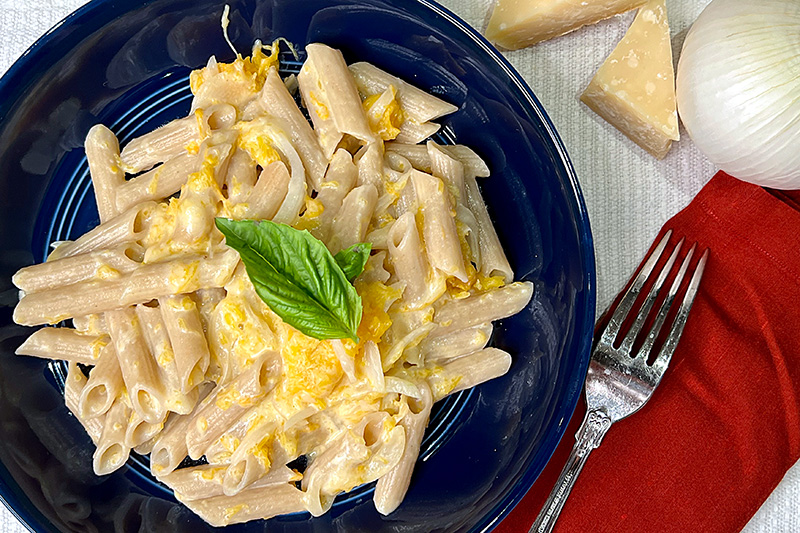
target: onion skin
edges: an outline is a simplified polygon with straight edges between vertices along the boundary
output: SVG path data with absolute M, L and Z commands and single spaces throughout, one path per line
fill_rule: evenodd
M 699 149 L 715 164 L 727 173 L 745 181 L 776 189 L 800 189 L 800 0 L 713 0 L 699 17 L 686 37 L 677 69 L 676 87 L 678 111 L 685 128 Z

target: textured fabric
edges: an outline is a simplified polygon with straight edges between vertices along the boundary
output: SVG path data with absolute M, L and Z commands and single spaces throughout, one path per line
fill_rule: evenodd
M 773 195 L 763 189 L 719 173 L 684 210 L 668 221 L 661 233 L 671 228 L 673 245 L 681 238 L 712 250 L 702 283 L 683 336 L 666 375 L 650 402 L 639 412 L 613 426 L 598 449 L 591 454 L 556 525 L 556 533 L 587 531 L 602 533 L 699 531 L 713 533 L 739 532 L 800 456 L 800 353 L 797 349 L 797 333 L 800 323 L 800 261 L 796 252 L 800 247 L 800 215 L 796 202 L 800 193 Z M 572 438 L 564 439 L 545 473 L 523 501 L 497 529 L 499 533 L 527 531 L 547 497 L 572 446 Z M 572 420 L 568 435 L 574 435 L 586 409 L 583 404 Z
M 506 53 L 507 57 L 536 93 L 563 139 L 579 177 L 592 224 L 598 269 L 598 309 L 605 308 L 624 283 L 665 221 L 685 206 L 716 170 L 696 149 L 683 131 L 684 139 L 675 145 L 665 160 L 656 161 L 578 102 L 578 96 L 602 62 L 623 35 L 632 17 L 628 13 L 528 49 Z M 0 0 L 0 72 L 4 72 L 40 35 L 85 2 L 81 0 L 35 0 L 25 3 L 14 0 Z M 794 467 L 745 530 L 749 533 L 800 531 L 800 467 Z M 667 0 L 676 58 L 688 27 L 709 0 Z M 483 30 L 493 0 L 440 0 L 442 4 L 474 27 Z M 0 505 L 0 531 L 18 533 L 25 529 Z M 571 441 L 574 430 L 564 438 Z

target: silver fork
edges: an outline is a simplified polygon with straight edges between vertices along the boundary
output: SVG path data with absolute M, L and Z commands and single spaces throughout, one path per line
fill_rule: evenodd
M 652 286 L 630 328 L 617 348 L 613 345 L 644 286 L 654 273 L 655 267 L 666 248 L 671 235 L 669 230 L 647 259 L 613 313 L 592 354 L 585 384 L 587 412 L 583 422 L 576 435 L 576 442 L 559 479 L 529 533 L 546 533 L 552 530 L 570 492 L 591 451 L 598 447 L 612 424 L 638 411 L 649 399 L 662 378 L 680 338 L 697 291 L 708 256 L 708 249 L 703 253 L 691 277 L 683 299 L 661 349 L 652 364 L 647 363 L 651 352 L 688 270 L 696 245 L 692 247 L 683 261 L 642 345 L 636 354 L 632 354 L 632 348 L 648 317 L 661 289 L 673 268 L 684 240 L 676 246 Z

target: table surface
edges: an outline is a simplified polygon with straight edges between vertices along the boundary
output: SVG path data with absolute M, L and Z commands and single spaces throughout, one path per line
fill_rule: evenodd
M 657 161 L 581 104 L 577 97 L 627 29 L 633 15 L 629 13 L 530 48 L 505 54 L 535 92 L 558 130 L 574 163 L 587 204 L 595 242 L 598 280 L 598 311 L 605 308 L 627 280 L 664 222 L 687 204 L 717 170 L 696 148 L 682 129 L 682 139 L 662 161 Z M 21 3 L 16 0 L 0 0 L 0 73 L 4 72 L 36 39 L 85 2 L 81 0 L 37 0 Z M 800 466 L 798 462 L 743 531 L 747 533 L 770 533 L 800 531 Z M 709 0 L 667 0 L 675 57 L 679 52 L 686 32 Z M 444 5 L 476 28 L 484 28 L 493 0 L 439 0 Z M 0 530 L 9 533 L 23 532 L 27 529 L 0 505 Z

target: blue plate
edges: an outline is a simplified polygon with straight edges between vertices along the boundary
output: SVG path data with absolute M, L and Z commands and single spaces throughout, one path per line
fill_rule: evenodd
M 256 37 L 267 43 L 281 35 L 301 47 L 316 40 L 341 49 L 349 61 L 367 60 L 459 106 L 459 111 L 445 119 L 439 141 L 466 143 L 486 159 L 494 175 L 480 184 L 517 278 L 535 282 L 535 298 L 521 314 L 498 324 L 491 342 L 515 356 L 508 375 L 448 399 L 436 408 L 406 500 L 394 514 L 381 518 L 372 505 L 370 484 L 340 496 L 329 514 L 315 519 L 300 513 L 232 527 L 231 531 L 344 532 L 487 531 L 500 521 L 532 485 L 555 449 L 579 397 L 588 361 L 595 309 L 595 271 L 589 222 L 572 166 L 550 120 L 524 81 L 482 37 L 448 11 L 427 0 L 231 0 L 231 37 L 239 50 L 247 51 Z M 92 443 L 62 403 L 63 365 L 12 354 L 30 330 L 13 324 L 10 315 L 17 296 L 9 280 L 17 268 L 43 260 L 50 242 L 78 236 L 98 222 L 81 142 L 94 123 L 106 123 L 125 141 L 189 111 L 188 73 L 214 54 L 222 61 L 234 58 L 220 31 L 221 2 L 205 0 L 96 0 L 67 18 L 36 43 L 0 81 L 0 463 L 0 494 L 15 514 L 36 532 L 175 531 L 200 532 L 212 529 L 174 500 L 171 493 L 148 476 L 145 458 L 133 456 L 125 468 L 101 479 L 92 473 Z M 284 53 L 283 74 L 298 70 L 300 63 Z

